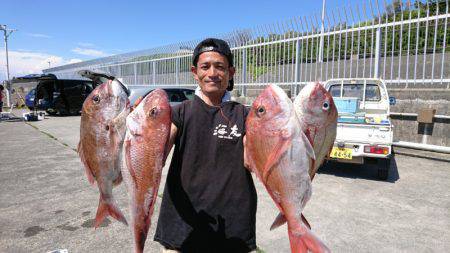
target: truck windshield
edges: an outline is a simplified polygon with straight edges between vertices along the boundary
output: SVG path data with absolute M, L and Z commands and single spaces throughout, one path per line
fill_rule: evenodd
M 360 99 L 361 101 L 363 98 L 363 93 L 364 85 L 362 84 L 345 84 L 344 82 L 343 86 L 342 97 L 355 97 Z M 375 84 L 366 84 L 366 91 L 365 100 L 368 101 L 379 101 L 381 98 L 379 86 Z M 330 87 L 330 93 L 331 93 L 333 97 L 341 97 L 341 85 L 339 84 L 335 84 Z

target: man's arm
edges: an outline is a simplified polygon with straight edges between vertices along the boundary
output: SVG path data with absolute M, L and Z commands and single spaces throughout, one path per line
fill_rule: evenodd
M 174 144 L 177 134 L 177 127 L 172 122 L 171 126 L 169 138 L 169 140 L 165 149 L 164 159 L 163 160 L 163 161 L 164 166 L 167 158 L 167 157 L 171 150 Z

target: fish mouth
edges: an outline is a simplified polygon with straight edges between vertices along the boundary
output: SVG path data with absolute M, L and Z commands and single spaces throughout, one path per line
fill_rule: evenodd
M 287 119 L 284 123 L 284 125 L 288 123 L 290 118 L 291 118 L 294 111 L 293 105 L 286 102 L 290 100 L 290 99 L 287 95 L 279 86 L 273 84 L 269 86 L 270 88 L 270 93 L 271 97 L 273 100 L 274 104 L 278 104 L 280 108 L 279 110 L 285 112 L 283 113 L 287 118 Z M 281 108 L 286 108 L 284 107 L 288 107 L 293 110 L 284 110 Z M 285 100 L 282 100 L 284 96 Z
M 118 81 L 118 82 L 120 85 L 120 86 L 125 93 L 126 93 L 127 97 L 130 96 L 130 90 L 122 83 Z
M 142 130 L 141 132 L 139 128 L 132 127 L 130 128 L 129 126 L 128 130 L 131 136 L 135 137 L 139 137 L 143 136 Z
M 114 79 L 110 84 L 110 91 L 109 89 L 110 94 L 111 94 L 116 97 L 128 97 L 129 93 L 128 89 L 120 82 L 116 79 Z
M 126 123 L 127 131 L 133 136 L 142 136 L 141 128 L 140 124 L 139 123 L 138 124 L 139 120 L 132 116 L 135 116 L 131 114 L 127 116 Z
M 139 137 L 143 135 L 139 132 L 131 131 L 130 130 L 130 134 L 135 137 Z

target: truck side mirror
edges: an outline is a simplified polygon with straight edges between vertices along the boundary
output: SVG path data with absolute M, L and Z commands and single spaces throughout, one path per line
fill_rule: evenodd
M 396 98 L 392 96 L 390 96 L 389 99 L 389 104 L 391 105 L 395 105 L 396 103 Z

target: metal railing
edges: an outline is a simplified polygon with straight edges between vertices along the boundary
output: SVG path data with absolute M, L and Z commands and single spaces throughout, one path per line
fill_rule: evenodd
M 450 39 L 450 34 L 447 30 L 450 21 L 449 0 L 405 1 L 394 1 L 389 3 L 381 0 L 367 0 L 361 6 L 355 5 L 325 12 L 322 20 L 320 12 L 307 17 L 298 17 L 274 24 L 258 26 L 252 29 L 241 30 L 218 36 L 228 42 L 232 48 L 236 70 L 234 78 L 236 83 L 245 95 L 247 87 L 276 83 L 290 87 L 293 94 L 297 93 L 299 87 L 308 82 L 333 78 L 380 77 L 390 86 L 406 88 L 411 87 L 450 88 L 450 49 L 447 45 Z M 44 70 L 44 73 L 53 73 L 62 78 L 74 78 L 78 69 L 87 69 L 104 71 L 123 79 L 125 83 L 133 85 L 165 85 L 194 86 L 196 83 L 190 71 L 193 47 L 201 40 L 196 40 L 153 49 L 113 56 Z

